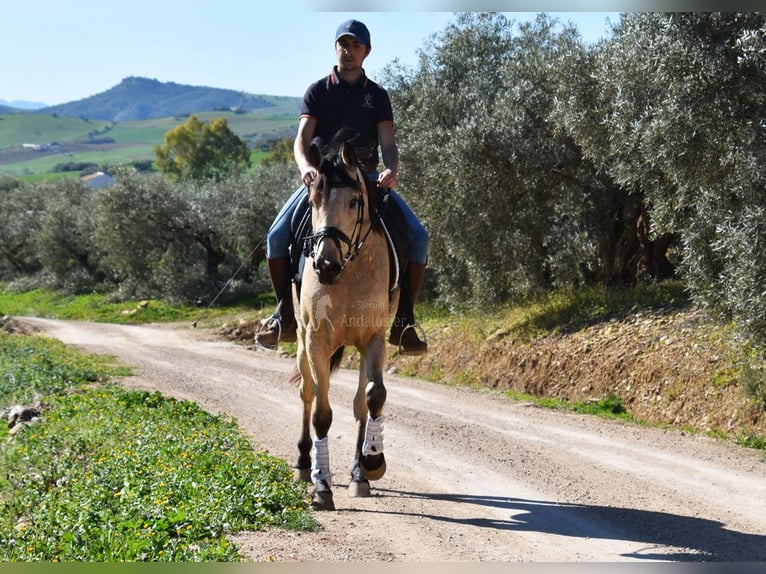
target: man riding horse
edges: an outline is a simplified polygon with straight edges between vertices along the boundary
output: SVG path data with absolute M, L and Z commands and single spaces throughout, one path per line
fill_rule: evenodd
M 399 346 L 403 354 L 421 354 L 427 352 L 427 345 L 416 334 L 413 307 L 424 282 L 427 259 L 428 234 L 404 200 L 395 191 L 399 159 L 392 108 L 387 91 L 366 76 L 362 64 L 371 51 L 370 35 L 366 26 L 358 20 L 350 20 L 341 24 L 337 30 L 335 40 L 337 63 L 329 75 L 310 85 L 303 98 L 298 129 L 294 144 L 294 157 L 300 171 L 303 185 L 295 191 L 279 212 L 267 236 L 267 257 L 270 276 L 278 303 L 275 313 L 261 324 L 255 338 L 257 343 L 268 348 L 276 348 L 279 341 L 292 342 L 296 340 L 296 326 L 290 285 L 295 275 L 290 257 L 290 246 L 293 240 L 291 226 L 295 210 L 305 199 L 308 188 L 318 175 L 316 169 L 309 161 L 308 152 L 315 137 L 328 142 L 340 129 L 349 128 L 359 134 L 354 143 L 356 155 L 371 185 L 376 185 L 388 194 L 388 201 L 393 203 L 392 214 L 397 214 L 406 229 L 407 265 L 402 269 L 401 290 L 398 307 L 389 336 L 389 343 Z M 385 168 L 378 172 L 380 158 Z

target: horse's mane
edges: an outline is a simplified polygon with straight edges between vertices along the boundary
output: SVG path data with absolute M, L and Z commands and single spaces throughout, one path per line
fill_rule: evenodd
M 358 137 L 358 133 L 350 128 L 341 128 L 333 137 L 329 143 L 325 142 L 320 138 L 316 137 L 311 142 L 319 148 L 322 158 L 317 170 L 323 182 L 317 187 L 317 192 L 328 193 L 331 188 L 337 185 L 334 180 L 351 187 L 359 188 L 359 182 L 348 174 L 341 154 L 341 150 L 344 144 L 349 143 L 353 147 L 355 141 Z M 380 217 L 376 217 L 379 207 L 379 189 L 376 182 L 370 182 L 361 163 L 357 162 L 357 166 L 361 169 L 370 209 L 369 213 L 374 230 L 379 231 L 382 225 Z

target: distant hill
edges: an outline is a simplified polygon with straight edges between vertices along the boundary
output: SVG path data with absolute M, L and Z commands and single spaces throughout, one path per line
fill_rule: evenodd
M 0 98 L 0 113 L 13 113 L 20 110 L 34 110 L 43 108 L 47 106 L 47 104 L 22 100 L 7 101 Z M 5 111 L 10 109 L 13 111 Z
M 33 112 L 95 120 L 123 122 L 176 116 L 208 111 L 225 110 L 254 111 L 270 107 L 275 105 L 261 96 L 234 90 L 186 85 L 133 76 L 124 79 L 117 85 L 105 91 L 83 99 L 40 109 Z

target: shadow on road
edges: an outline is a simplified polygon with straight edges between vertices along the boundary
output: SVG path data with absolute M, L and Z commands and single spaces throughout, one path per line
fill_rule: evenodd
M 384 496 L 388 495 L 453 502 L 457 504 L 496 508 L 508 512 L 508 519 L 480 518 L 461 518 L 433 515 L 422 515 L 434 520 L 451 522 L 498 530 L 532 531 L 581 538 L 624 540 L 644 543 L 649 547 L 662 546 L 691 549 L 689 552 L 624 554 L 627 558 L 686 562 L 695 561 L 762 562 L 766 560 L 766 535 L 738 532 L 726 529 L 721 522 L 669 513 L 626 508 L 501 497 L 419 493 L 377 488 L 376 492 Z

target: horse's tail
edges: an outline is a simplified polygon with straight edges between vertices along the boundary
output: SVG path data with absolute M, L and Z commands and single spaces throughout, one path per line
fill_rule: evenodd
M 301 382 L 301 374 L 297 367 L 292 370 L 289 380 L 289 383 L 296 386 L 300 384 Z
M 330 371 L 331 373 L 337 370 L 341 365 L 344 352 L 344 347 L 339 347 L 332 356 L 330 362 Z M 299 370 L 297 367 L 292 370 L 289 380 L 289 384 L 298 385 L 301 383 L 301 375 Z
M 330 366 L 330 372 L 334 372 L 339 368 L 343 358 L 344 350 L 344 346 L 339 347 L 331 357 Z

